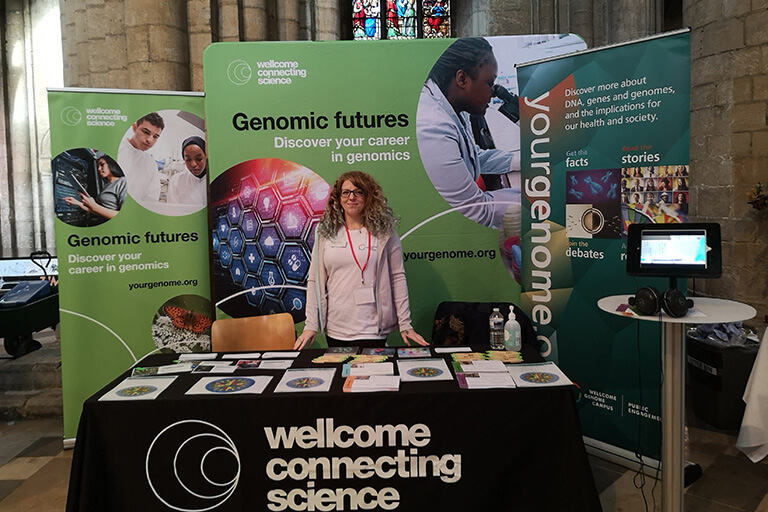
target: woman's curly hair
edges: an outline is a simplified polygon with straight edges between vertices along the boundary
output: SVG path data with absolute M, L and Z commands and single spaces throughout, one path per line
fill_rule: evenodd
M 364 191 L 364 205 L 362 217 L 363 224 L 373 236 L 379 236 L 387 233 L 392 230 L 397 222 L 397 218 L 389 205 L 381 187 L 371 176 L 361 171 L 349 171 L 340 175 L 334 183 L 318 228 L 318 234 L 325 238 L 333 237 L 345 223 L 344 213 L 341 204 L 341 188 L 343 183 L 349 179 L 356 187 Z

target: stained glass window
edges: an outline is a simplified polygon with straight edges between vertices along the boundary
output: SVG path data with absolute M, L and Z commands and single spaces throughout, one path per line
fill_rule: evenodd
M 352 36 L 355 40 L 378 39 L 408 39 L 438 37 L 450 37 L 450 0 L 351 0 L 352 6 Z

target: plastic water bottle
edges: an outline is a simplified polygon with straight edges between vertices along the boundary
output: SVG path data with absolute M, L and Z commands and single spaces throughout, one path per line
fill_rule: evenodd
M 500 313 L 499 308 L 494 308 L 489 318 L 490 338 L 490 346 L 492 350 L 504 350 L 504 316 Z
M 521 325 L 516 321 L 514 309 L 510 307 L 510 311 L 508 319 L 504 326 L 504 347 L 509 351 L 520 351 L 522 347 L 521 334 Z

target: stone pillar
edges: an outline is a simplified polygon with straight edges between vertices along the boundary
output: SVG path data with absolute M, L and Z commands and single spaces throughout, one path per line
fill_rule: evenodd
M 225 42 L 235 42 L 241 40 L 241 15 L 238 4 L 238 0 L 218 0 L 219 4 L 219 27 L 220 41 Z
M 339 8 L 339 2 L 336 0 L 316 0 L 315 5 L 316 27 L 316 31 L 314 35 L 316 40 L 337 40 L 340 36 L 342 23 L 347 23 L 347 20 L 340 20 L 341 12 Z M 309 39 L 313 38 L 311 33 Z
M 27 80 L 28 60 L 28 43 L 25 31 L 25 8 L 23 0 L 7 0 L 5 5 L 6 25 L 6 40 L 12 43 L 13 48 L 8 48 L 7 73 L 6 77 L 8 94 L 12 101 L 10 106 L 8 130 L 8 150 L 12 166 L 9 170 L 10 200 L 9 217 L 16 235 L 13 241 L 14 247 L 22 254 L 30 252 L 36 245 L 35 234 L 36 228 L 34 204 L 38 201 L 34 197 L 30 138 L 29 93 L 29 84 Z
M 714 0 L 686 0 L 684 4 L 683 23 L 692 27 L 691 156 L 691 220 L 721 223 L 723 242 L 723 276 L 719 279 L 697 280 L 697 291 L 709 296 L 728 298 L 752 304 L 759 311 L 755 323 L 765 325 L 768 313 L 768 279 L 766 275 L 768 256 L 768 211 L 757 212 L 747 204 L 746 192 L 759 181 L 768 182 L 768 120 L 768 12 L 764 3 L 739 0 L 724 3 Z
M 654 4 L 653 0 L 614 0 L 607 3 L 607 16 L 605 20 L 608 39 L 604 44 L 611 44 L 640 38 L 655 33 L 655 10 L 652 8 Z
M 189 68 L 190 76 L 191 89 L 195 91 L 203 91 L 203 71 L 202 58 L 205 48 L 212 43 L 213 39 L 211 5 L 209 0 L 187 0 L 187 9 L 188 29 L 190 64 Z
M 277 26 L 278 28 L 277 39 L 281 41 L 294 41 L 299 39 L 299 4 L 298 0 L 284 0 L 277 3 Z
M 125 0 L 125 36 L 127 44 L 127 60 L 129 88 L 136 89 L 165 90 L 189 90 L 190 82 L 188 40 L 186 18 L 186 3 L 173 0 Z
M 243 11 L 242 15 L 243 21 L 243 40 L 248 41 L 262 41 L 267 40 L 268 36 L 267 23 L 267 9 L 266 0 L 245 0 L 243 6 Z

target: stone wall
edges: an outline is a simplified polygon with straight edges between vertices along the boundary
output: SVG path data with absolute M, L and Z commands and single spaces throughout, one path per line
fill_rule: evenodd
M 696 280 L 696 292 L 704 295 L 735 299 L 752 305 L 758 309 L 757 318 L 751 323 L 763 328 L 768 320 L 768 210 L 756 211 L 747 203 L 746 192 L 758 182 L 768 183 L 768 13 L 768 2 L 764 0 L 735 0 L 731 2 L 708 0 L 690 0 L 684 3 L 684 23 L 692 27 L 691 172 L 691 221 L 720 222 L 722 230 L 724 258 L 722 279 Z

